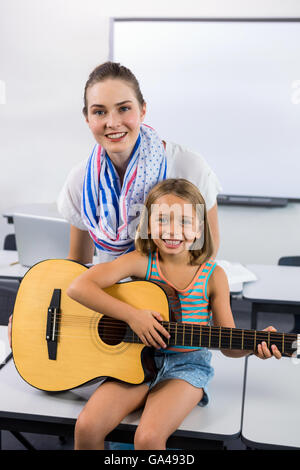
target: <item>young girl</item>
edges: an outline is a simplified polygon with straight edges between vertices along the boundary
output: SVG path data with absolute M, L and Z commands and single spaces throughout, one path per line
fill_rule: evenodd
M 198 404 L 203 406 L 208 403 L 207 386 L 214 373 L 210 364 L 211 352 L 206 348 L 167 346 L 168 333 L 161 324 L 162 317 L 159 312 L 148 310 L 139 310 L 107 294 L 103 289 L 131 276 L 169 285 L 176 289 L 181 309 L 173 312 L 173 320 L 206 325 L 213 319 L 214 326 L 235 327 L 230 305 L 230 296 L 225 272 L 211 259 L 213 248 L 204 201 L 197 188 L 185 179 L 169 179 L 157 184 L 148 195 L 136 236 L 136 251 L 121 256 L 112 262 L 96 265 L 74 280 L 67 292 L 69 296 L 88 307 L 105 315 L 127 322 L 145 345 L 156 348 L 154 355 L 158 373 L 154 380 L 137 385 L 128 384 L 113 380 L 106 381 L 94 392 L 79 416 L 75 428 L 75 449 L 103 449 L 106 436 L 132 411 L 144 405 L 143 411 L 134 439 L 135 449 L 165 449 L 167 439 L 177 428 L 190 411 Z M 265 343 L 259 345 L 257 355 L 262 358 L 272 357 Z M 223 350 L 223 354 L 233 357 L 241 357 L 250 352 L 242 351 Z M 278 359 L 282 356 L 276 346 L 272 345 L 273 355 Z M 276 331 L 272 326 L 269 330 Z

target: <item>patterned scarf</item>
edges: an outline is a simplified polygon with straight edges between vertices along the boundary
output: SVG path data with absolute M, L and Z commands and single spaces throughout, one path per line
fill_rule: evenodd
M 134 242 L 135 230 L 139 221 L 137 214 L 142 208 L 147 195 L 153 186 L 166 178 L 166 156 L 163 144 L 155 130 L 148 126 L 141 124 L 140 132 L 129 161 L 124 178 L 122 187 L 116 170 L 104 148 L 97 144 L 94 148 L 87 164 L 83 188 L 81 212 L 83 220 L 97 248 L 105 252 L 118 256 L 134 249 Z

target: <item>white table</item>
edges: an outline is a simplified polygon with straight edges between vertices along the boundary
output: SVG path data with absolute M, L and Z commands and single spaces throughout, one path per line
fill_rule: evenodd
M 245 358 L 241 358 L 235 359 L 226 357 L 219 351 L 213 350 L 212 366 L 214 367 L 215 374 L 209 386 L 210 402 L 208 406 L 203 408 L 198 406 L 187 416 L 178 429 L 177 434 L 179 434 L 183 431 L 191 436 L 196 433 L 199 437 L 209 439 L 219 439 L 223 440 L 231 438 L 238 438 L 240 433 L 243 393 Z M 122 423 L 137 425 L 139 420 L 140 412 L 134 412 L 124 419 Z
M 4 250 L 0 250 L 0 278 L 8 278 L 17 279 L 21 280 L 29 269 L 28 267 L 25 267 L 19 264 L 18 259 L 18 255 L 17 251 Z M 242 292 L 243 288 L 243 283 L 230 283 L 230 290 L 231 294 L 237 294 Z M 94 256 L 93 261 L 94 264 L 98 264 L 99 260 L 97 256 Z
M 0 278 L 13 279 L 17 279 L 22 280 L 22 279 L 26 273 L 30 268 L 21 265 L 18 261 L 18 255 L 17 251 L 9 250 L 0 250 Z M 98 263 L 98 258 L 95 256 L 93 260 L 94 264 Z
M 0 278 L 6 278 L 17 279 L 21 280 L 25 274 L 27 272 L 28 268 L 21 266 L 18 261 L 18 255 L 17 251 L 4 250 L 0 250 Z
M 11 359 L 0 371 L 0 429 L 25 431 L 59 435 L 72 434 L 77 417 L 89 397 L 98 385 L 94 384 L 66 392 L 55 393 L 43 392 L 28 385 L 19 375 Z M 198 406 L 193 409 L 170 439 L 170 446 L 193 448 L 200 446 L 200 442 L 203 438 L 209 447 L 211 441 L 222 443 L 225 439 L 236 438 L 240 436 L 242 411 L 245 358 L 233 359 L 226 357 L 219 351 L 213 351 L 213 365 L 215 369 L 215 375 L 210 386 L 210 402 L 208 406 L 203 408 Z M 139 420 L 140 412 L 135 412 L 125 418 L 108 440 L 112 440 L 130 442 Z M 0 327 L 3 333 L 7 327 Z
M 300 416 L 300 404 L 299 400 L 300 380 L 300 361 L 295 364 L 292 358 L 283 358 L 279 361 L 274 358 L 269 359 L 266 361 L 260 360 L 254 356 L 248 357 L 245 393 L 243 421 L 242 428 L 242 440 L 248 447 L 263 448 L 300 448 L 300 434 L 299 430 Z
M 243 297 L 252 300 L 256 300 L 268 302 L 295 302 L 300 303 L 300 267 L 272 265 L 262 265 L 253 264 L 245 266 L 257 276 L 258 280 L 253 282 L 245 283 L 243 291 Z
M 257 281 L 245 283 L 243 289 L 243 298 L 252 302 L 252 319 L 251 328 L 255 329 L 257 324 L 257 312 L 265 312 L 292 313 L 296 315 L 300 314 L 300 267 L 272 265 L 260 265 L 253 264 L 245 266 L 257 276 Z
M 237 295 L 242 293 L 243 289 L 243 283 L 229 283 L 230 294 L 233 295 Z

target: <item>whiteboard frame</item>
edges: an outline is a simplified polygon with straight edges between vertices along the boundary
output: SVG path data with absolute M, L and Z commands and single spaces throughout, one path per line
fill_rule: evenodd
M 198 22 L 269 22 L 296 22 L 300 23 L 300 17 L 110 17 L 109 22 L 109 60 L 114 61 L 114 24 L 117 22 Z M 290 198 L 258 196 L 246 196 L 235 194 L 222 194 L 223 195 L 218 196 L 218 203 L 224 205 L 260 206 L 265 207 L 281 207 L 285 206 L 290 202 L 300 202 L 300 198 Z

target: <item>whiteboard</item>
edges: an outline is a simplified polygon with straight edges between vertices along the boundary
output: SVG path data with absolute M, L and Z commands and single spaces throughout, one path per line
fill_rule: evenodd
M 163 139 L 181 144 L 201 154 L 217 175 L 222 184 L 222 194 L 300 199 L 300 21 L 270 20 L 263 21 L 227 20 L 174 20 L 114 19 L 112 26 L 111 58 L 130 68 L 138 79 L 147 105 L 146 123 L 154 127 Z

